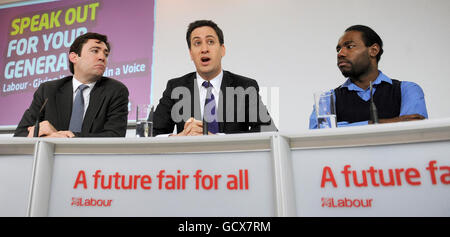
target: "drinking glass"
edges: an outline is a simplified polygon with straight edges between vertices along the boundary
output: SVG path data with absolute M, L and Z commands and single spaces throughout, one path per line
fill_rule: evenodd
M 153 120 L 150 118 L 153 116 L 149 116 L 153 111 L 153 106 L 146 104 L 140 104 L 136 106 L 136 137 L 152 137 L 153 133 Z
M 315 108 L 317 120 L 318 127 L 319 129 L 328 128 L 337 128 L 336 114 L 335 99 L 334 92 L 332 89 L 331 91 L 319 92 L 315 92 L 314 94 Z

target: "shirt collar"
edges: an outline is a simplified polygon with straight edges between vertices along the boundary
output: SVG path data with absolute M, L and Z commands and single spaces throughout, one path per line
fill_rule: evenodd
M 215 90 L 220 90 L 221 83 L 223 78 L 223 71 L 221 71 L 216 77 L 210 80 L 210 82 Z M 198 87 L 200 88 L 202 87 L 202 83 L 208 80 L 204 80 L 197 72 L 196 75 Z
M 377 85 L 384 81 L 385 82 L 392 84 L 392 80 L 389 77 L 382 73 L 383 72 L 379 70 L 379 74 L 375 81 L 374 80 L 373 85 Z M 363 91 L 363 89 L 359 87 L 350 80 L 350 78 L 349 78 L 340 86 L 343 87 L 347 87 L 349 91 L 350 90 L 359 91 Z
M 73 92 L 76 92 L 78 88 L 81 84 L 84 84 L 78 80 L 74 76 L 72 82 L 73 86 Z M 84 85 L 86 85 L 90 88 L 88 89 L 92 89 L 95 85 L 97 81 L 87 84 Z

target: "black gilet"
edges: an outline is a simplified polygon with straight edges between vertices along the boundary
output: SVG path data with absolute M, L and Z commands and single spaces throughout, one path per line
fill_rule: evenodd
M 346 87 L 340 86 L 334 90 L 336 97 L 336 108 L 337 120 L 338 122 L 345 121 L 350 123 L 371 120 L 370 115 L 370 100 L 365 101 L 358 96 L 356 91 L 351 91 Z M 383 81 L 376 86 L 376 90 L 373 97 L 377 110 L 379 119 L 398 117 L 400 113 L 401 103 L 401 82 L 392 78 L 392 84 Z

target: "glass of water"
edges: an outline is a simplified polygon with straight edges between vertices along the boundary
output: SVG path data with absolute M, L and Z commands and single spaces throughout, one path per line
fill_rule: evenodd
M 153 120 L 152 120 L 150 115 L 153 111 L 152 112 L 153 108 L 151 105 L 145 104 L 138 104 L 136 107 L 136 137 L 152 137 L 153 135 Z
M 317 120 L 318 127 L 319 129 L 328 128 L 337 128 L 336 113 L 335 101 L 334 90 L 329 90 L 331 91 L 319 92 L 314 93 L 315 108 Z

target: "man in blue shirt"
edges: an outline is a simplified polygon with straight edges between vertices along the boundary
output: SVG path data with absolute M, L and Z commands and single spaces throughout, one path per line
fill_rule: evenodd
M 337 127 L 364 125 L 373 123 L 370 116 L 370 90 L 369 86 L 371 81 L 373 86 L 373 99 L 376 106 L 380 123 L 420 120 L 428 118 L 423 91 L 416 83 L 404 81 L 400 81 L 390 78 L 378 70 L 378 63 L 383 52 L 383 44 L 381 39 L 376 32 L 366 26 L 360 25 L 356 25 L 348 28 L 340 39 L 336 48 L 337 52 L 337 64 L 343 75 L 347 78 L 346 82 L 334 90 L 334 97 L 336 105 Z M 317 128 L 317 119 L 315 107 L 310 117 L 310 123 L 309 128 L 313 129 Z

